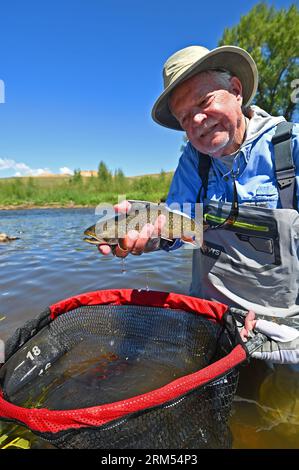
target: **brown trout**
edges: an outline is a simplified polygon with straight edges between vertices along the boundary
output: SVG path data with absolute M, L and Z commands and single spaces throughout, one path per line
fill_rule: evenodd
M 119 239 L 124 238 L 130 230 L 135 230 L 140 231 L 146 223 L 154 224 L 158 216 L 162 214 L 165 216 L 165 223 L 160 232 L 160 238 L 171 241 L 178 238 L 184 242 L 193 245 L 194 249 L 202 246 L 202 230 L 203 232 L 202 222 L 198 222 L 182 213 L 170 210 L 163 204 L 158 204 L 150 202 L 141 202 L 133 201 L 131 206 L 130 211 L 126 213 L 118 213 L 102 220 L 83 231 L 85 236 L 84 240 L 88 243 L 98 245 L 107 244 L 113 248 L 118 244 Z

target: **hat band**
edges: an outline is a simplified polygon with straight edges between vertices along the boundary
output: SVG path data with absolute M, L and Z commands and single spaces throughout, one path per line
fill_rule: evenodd
M 171 75 L 165 76 L 164 86 L 164 90 L 165 89 L 171 85 L 183 74 L 193 65 L 193 63 L 189 63 L 191 64 L 184 65 L 176 68 L 176 69 Z

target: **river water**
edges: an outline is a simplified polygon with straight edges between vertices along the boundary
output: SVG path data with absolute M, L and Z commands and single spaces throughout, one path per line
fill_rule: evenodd
M 171 253 L 161 251 L 140 256 L 128 256 L 124 263 L 111 255 L 104 257 L 98 254 L 96 248 L 83 242 L 83 230 L 97 220 L 93 209 L 35 209 L 24 210 L 0 211 L 0 231 L 21 239 L 0 246 L 0 339 L 5 340 L 27 320 L 42 312 L 46 307 L 60 300 L 80 293 L 109 288 L 134 288 L 156 290 L 187 294 L 191 278 L 191 266 L 192 250 L 181 249 Z M 249 365 L 241 367 L 240 382 L 234 402 L 230 425 L 233 435 L 233 448 L 299 448 L 299 372 L 295 368 L 284 366 L 272 368 L 260 361 L 251 361 Z M 9 428 L 5 425 L 5 432 L 9 433 Z M 43 448 L 42 442 L 35 445 Z

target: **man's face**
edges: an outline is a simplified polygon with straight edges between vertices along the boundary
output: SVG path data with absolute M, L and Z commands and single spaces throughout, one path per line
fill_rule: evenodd
M 228 91 L 217 79 L 214 74 L 206 73 L 200 73 L 182 83 L 172 93 L 169 101 L 169 105 L 172 113 L 185 131 L 188 138 L 195 148 L 202 153 L 217 157 L 230 154 L 237 150 L 240 146 L 243 140 L 245 129 L 244 118 L 241 110 L 242 100 L 242 85 L 237 77 L 232 77 Z

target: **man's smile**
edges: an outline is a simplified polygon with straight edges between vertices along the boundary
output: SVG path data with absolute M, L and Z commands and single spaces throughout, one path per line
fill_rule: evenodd
M 204 138 L 210 135 L 210 134 L 215 132 L 221 129 L 216 129 L 219 127 L 219 123 L 215 123 L 201 131 L 199 135 L 199 138 Z

